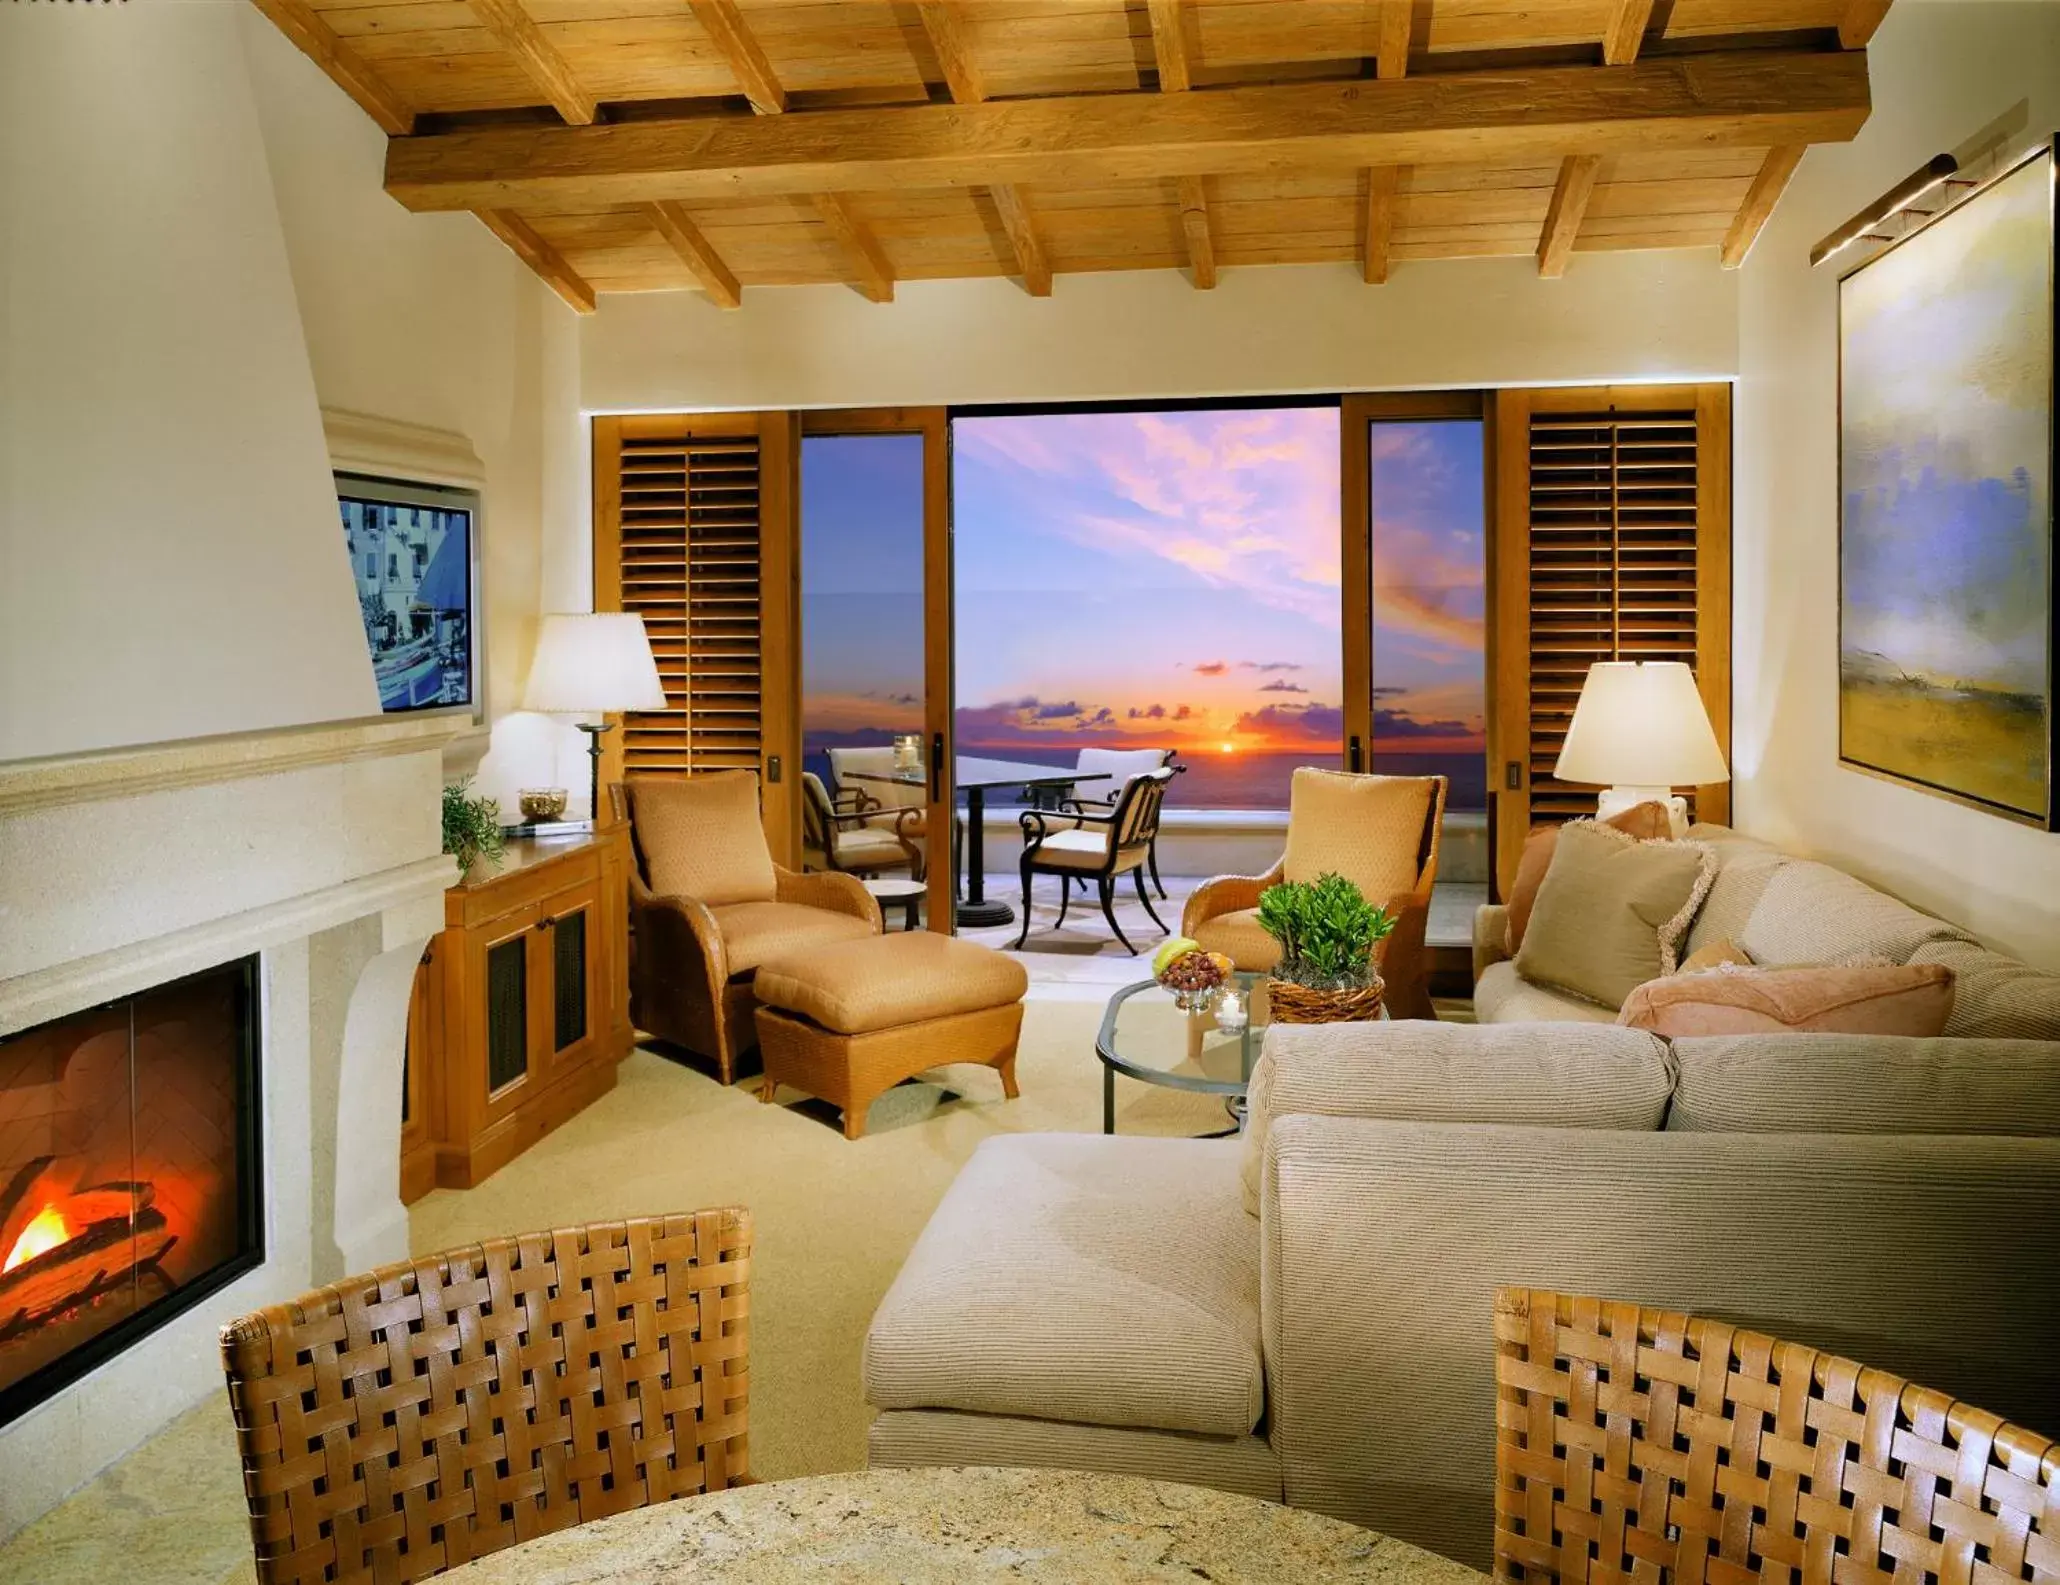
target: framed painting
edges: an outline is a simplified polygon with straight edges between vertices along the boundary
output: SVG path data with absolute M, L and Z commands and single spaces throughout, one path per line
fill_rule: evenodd
M 1998 174 L 1960 202 L 1850 272 L 1839 283 L 1840 606 L 1839 751 L 1841 762 L 2046 830 L 2060 829 L 2060 788 L 2056 788 L 2055 548 L 2056 140 Z

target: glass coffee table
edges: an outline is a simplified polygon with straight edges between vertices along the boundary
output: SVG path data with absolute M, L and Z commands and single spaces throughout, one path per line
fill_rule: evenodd
M 1227 1031 L 1218 1026 L 1213 1008 L 1190 1014 L 1177 1007 L 1172 993 L 1151 979 L 1124 986 L 1111 997 L 1097 1036 L 1097 1054 L 1103 1065 L 1103 1132 L 1115 1133 L 1115 1079 L 1119 1075 L 1162 1087 L 1223 1096 L 1234 1120 L 1238 1117 L 1269 1018 L 1263 975 L 1239 971 L 1230 976 L 1232 987 L 1245 993 L 1249 1019 L 1243 1030 Z

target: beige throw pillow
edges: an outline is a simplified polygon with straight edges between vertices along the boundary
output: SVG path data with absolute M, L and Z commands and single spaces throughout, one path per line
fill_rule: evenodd
M 1333 871 L 1356 884 L 1369 901 L 1382 906 L 1415 885 L 1419 872 L 1418 855 L 1435 782 L 1430 778 L 1352 774 L 1302 766 L 1293 771 L 1289 828 L 1283 867 L 1284 879 L 1307 882 Z
M 1714 877 L 1718 855 L 1706 844 L 1681 841 L 1643 841 L 1588 820 L 1564 825 L 1514 965 L 1519 976 L 1616 1009 L 1643 983 L 1676 972 L 1680 944 Z
M 743 769 L 682 777 L 634 777 L 627 780 L 636 842 L 653 894 L 691 897 L 709 905 L 774 900 L 777 879 L 760 821 L 757 775 Z
M 1527 836 L 1506 901 L 1506 951 L 1512 957 L 1519 951 L 1537 895 L 1557 845 L 1560 825 L 1536 826 Z M 1671 819 L 1666 806 L 1656 801 L 1646 801 L 1601 822 L 1641 840 L 1664 840 L 1671 835 Z

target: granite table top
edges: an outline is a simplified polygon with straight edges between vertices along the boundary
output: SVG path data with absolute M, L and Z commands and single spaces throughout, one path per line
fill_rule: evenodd
M 940 1585 L 987 1581 L 1089 1581 L 1120 1585 L 1207 1580 L 1223 1585 L 1284 1581 L 1376 1582 L 1380 1585 L 1483 1585 L 1485 1575 L 1404 1543 L 1327 1517 L 1202 1488 L 1129 1477 L 1054 1470 L 921 1468 L 829 1475 L 743 1487 L 620 1514 L 512 1547 L 445 1574 L 446 1585 L 670 1585 L 674 1582 L 743 1581 L 766 1585 L 833 1580 L 858 1585 Z

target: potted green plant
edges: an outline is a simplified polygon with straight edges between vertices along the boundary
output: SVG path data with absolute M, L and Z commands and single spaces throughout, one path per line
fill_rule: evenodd
M 470 779 L 445 784 L 442 795 L 442 851 L 456 857 L 463 871 L 468 871 L 481 857 L 494 861 L 502 855 L 504 844 L 498 802 L 488 795 L 470 796 Z
M 1268 980 L 1268 996 L 1272 1017 L 1279 1022 L 1308 1023 L 1369 1020 L 1378 1016 L 1385 984 L 1373 962 L 1375 947 L 1393 931 L 1396 922 L 1384 909 L 1369 902 L 1356 884 L 1334 873 L 1324 873 L 1312 882 L 1280 882 L 1260 894 L 1258 922 L 1280 945 L 1281 955 Z

